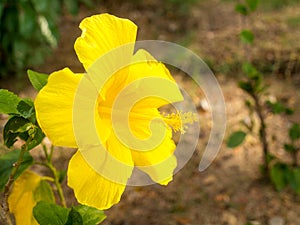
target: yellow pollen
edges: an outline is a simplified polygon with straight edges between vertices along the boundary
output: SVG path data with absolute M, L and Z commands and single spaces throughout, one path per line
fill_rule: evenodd
M 188 128 L 187 124 L 193 124 L 193 123 L 198 121 L 198 117 L 196 113 L 188 112 L 182 113 L 184 112 L 178 111 L 176 113 L 166 114 L 164 113 L 162 114 L 164 122 L 167 124 L 176 132 L 180 131 L 183 135 L 185 133 L 187 128 Z

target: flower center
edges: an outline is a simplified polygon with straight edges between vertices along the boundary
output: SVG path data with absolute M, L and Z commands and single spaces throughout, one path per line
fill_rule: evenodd
M 184 112 L 178 111 L 175 113 L 168 114 L 162 113 L 163 121 L 167 124 L 176 132 L 180 131 L 183 135 L 185 133 L 187 128 L 188 128 L 187 124 L 193 124 L 193 123 L 198 121 L 198 118 L 196 113 L 188 112 L 182 113 Z

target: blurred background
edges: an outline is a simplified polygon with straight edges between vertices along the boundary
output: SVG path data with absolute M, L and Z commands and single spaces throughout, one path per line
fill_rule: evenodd
M 84 17 L 106 12 L 121 17 L 128 18 L 138 25 L 138 40 L 154 39 L 169 41 L 182 45 L 192 50 L 202 58 L 214 73 L 223 91 L 227 107 L 228 124 L 225 139 L 234 130 L 239 128 L 241 121 L 249 121 L 249 112 L 243 104 L 248 95 L 238 87 L 237 82 L 243 78 L 242 65 L 247 58 L 262 73 L 268 87 L 268 99 L 278 99 L 296 111 L 290 116 L 266 115 L 268 139 L 272 153 L 283 160 L 290 161 L 282 146 L 287 138 L 287 131 L 291 122 L 300 122 L 300 63 L 299 59 L 300 45 L 300 0 L 260 0 L 257 10 L 246 16 L 236 11 L 236 5 L 243 1 L 227 0 L 146 0 L 117 0 L 0 0 L 0 87 L 13 91 L 24 97 L 34 97 L 37 93 L 30 87 L 26 71 L 30 69 L 48 74 L 54 71 L 67 67 L 76 72 L 84 72 L 83 68 L 76 56 L 73 46 L 76 39 L 81 33 L 78 25 Z M 209 108 L 205 104 L 205 96 L 188 77 L 174 69 L 173 74 L 179 84 L 189 91 L 199 109 L 201 129 L 198 146 L 191 160 L 174 178 L 173 182 L 166 187 L 155 185 L 144 187 L 128 187 L 120 203 L 107 211 L 107 218 L 103 225 L 135 225 L 139 224 L 152 225 L 252 225 L 300 225 L 300 197 L 287 187 L 279 192 L 261 176 L 259 166 L 263 153 L 258 139 L 250 135 L 242 146 L 230 150 L 224 143 L 218 156 L 212 165 L 202 173 L 198 172 L 198 165 L 209 137 L 211 125 Z M 256 35 L 250 48 L 240 42 L 240 32 L 244 29 L 250 30 Z M 62 150 L 56 157 L 58 167 L 66 167 L 70 154 Z M 8 117 L 0 116 L 0 131 Z M 74 201 L 71 190 L 66 190 L 71 205 Z

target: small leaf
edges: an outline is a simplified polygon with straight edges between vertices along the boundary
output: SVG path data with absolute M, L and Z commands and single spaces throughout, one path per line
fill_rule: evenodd
M 248 93 L 252 94 L 254 91 L 254 89 L 251 83 L 246 81 L 240 81 L 238 84 L 240 88 Z
M 251 11 L 255 11 L 257 9 L 259 2 L 259 0 L 246 0 L 246 2 L 248 6 Z
M 13 93 L 9 91 L 4 89 L 0 89 L 0 113 L 5 114 L 9 114 L 18 113 L 17 108 L 17 106 L 20 100 L 21 100 L 18 96 Z
M 295 141 L 300 138 L 300 128 L 299 124 L 296 123 L 295 122 L 289 130 L 289 136 L 292 141 Z
M 291 170 L 290 177 L 290 184 L 292 188 L 296 193 L 300 195 L 300 167 L 296 167 L 298 168 L 294 168 Z
M 249 30 L 243 30 L 242 32 L 241 30 L 240 37 L 241 41 L 247 44 L 252 44 L 254 40 L 254 34 Z
M 106 216 L 102 210 L 99 210 L 95 208 L 87 206 L 81 205 L 77 205 L 79 206 L 75 206 L 74 209 L 81 214 L 83 222 L 84 225 L 93 225 L 101 223 L 106 217 Z
M 65 225 L 68 219 L 69 209 L 50 203 L 43 201 L 39 201 L 33 209 L 33 213 L 34 217 L 40 225 L 50 225 L 48 224 L 55 225 Z
M 239 131 L 232 133 L 229 138 L 227 142 L 227 147 L 232 148 L 234 148 L 240 145 L 244 140 L 246 136 L 246 133 L 242 131 Z
M 274 184 L 277 190 L 279 191 L 286 187 L 288 183 L 289 170 L 286 164 L 278 163 L 277 163 L 271 168 L 270 172 L 270 176 L 271 180 Z
M 4 188 L 5 184 L 6 184 L 13 169 L 13 165 L 17 162 L 20 154 L 20 150 L 14 150 L 2 155 L 0 155 L 0 192 L 2 192 Z M 19 177 L 22 173 L 24 171 L 30 166 L 32 165 L 34 161 L 30 154 L 27 152 L 25 152 L 22 162 L 18 169 L 16 174 L 15 179 Z
M 8 201 L 10 210 L 14 215 L 16 219 L 16 224 L 37 224 L 34 219 L 32 211 L 38 200 L 44 200 L 54 202 L 54 197 L 49 184 L 42 180 L 41 176 L 31 171 L 27 170 L 15 181 L 10 195 Z M 51 196 L 52 193 L 52 198 Z
M 38 202 L 42 200 L 51 203 L 55 203 L 55 198 L 51 187 L 50 184 L 43 180 L 41 180 L 39 184 L 33 192 L 34 199 L 37 203 Z
M 42 142 L 45 136 L 41 129 L 39 127 L 35 126 L 34 131 L 34 133 L 32 134 L 30 134 L 30 131 L 34 130 L 33 129 L 28 131 L 30 137 L 31 135 L 32 139 L 29 141 L 27 141 L 27 146 L 28 150 L 30 150 L 37 146 L 38 145 Z
M 297 150 L 294 145 L 290 144 L 284 144 L 284 147 L 285 151 L 290 152 L 295 152 Z
M 285 107 L 282 103 L 278 102 L 274 102 L 268 101 L 266 102 L 267 106 L 271 108 L 272 113 L 277 114 L 279 114 L 285 112 L 286 108 Z
M 26 119 L 32 117 L 30 116 L 34 115 L 35 110 L 34 108 L 34 104 L 31 99 L 23 99 L 18 103 L 17 107 L 17 111 L 18 109 L 19 115 L 20 115 Z
M 3 134 L 4 143 L 8 148 L 12 147 L 20 133 L 24 133 L 17 131 L 21 128 L 24 128 L 25 125 L 27 127 L 30 122 L 29 120 L 25 119 L 22 117 L 14 116 L 8 120 L 4 127 Z
M 38 91 L 39 91 L 47 84 L 48 80 L 48 75 L 46 74 L 36 72 L 31 70 L 27 70 L 27 73 L 30 81 L 34 88 Z
M 242 4 L 237 4 L 235 7 L 235 11 L 245 16 L 248 15 L 248 10 L 246 6 Z
M 73 207 L 69 213 L 67 223 L 64 225 L 84 225 L 83 222 L 81 214 L 74 209 Z

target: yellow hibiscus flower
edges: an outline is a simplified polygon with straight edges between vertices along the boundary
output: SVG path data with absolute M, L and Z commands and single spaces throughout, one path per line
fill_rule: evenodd
M 162 63 L 158 62 L 145 50 L 140 50 L 135 53 L 133 44 L 120 51 L 113 61 L 126 65 L 111 75 L 107 82 L 104 80 L 102 89 L 97 91 L 97 97 L 94 103 L 95 107 L 90 113 L 93 123 L 90 127 L 86 125 L 90 119 L 83 116 L 81 121 L 74 122 L 78 109 L 75 105 L 76 96 L 82 95 L 91 90 L 87 88 L 78 94 L 79 87 L 93 68 L 100 68 L 98 59 L 108 54 L 118 47 L 135 42 L 137 30 L 137 26 L 129 20 L 120 18 L 107 14 L 100 14 L 85 19 L 79 24 L 83 34 L 75 41 L 75 50 L 87 73 L 83 74 L 75 74 L 68 68 L 52 73 L 49 77 L 48 82 L 39 93 L 35 101 L 36 112 L 38 121 L 42 129 L 54 145 L 71 147 L 79 149 L 70 160 L 68 170 L 68 184 L 74 191 L 77 200 L 81 203 L 101 209 L 106 209 L 119 202 L 128 180 L 135 166 L 149 175 L 153 181 L 165 185 L 172 181 L 173 172 L 176 167 L 176 159 L 173 154 L 176 147 L 172 139 L 172 128 L 176 131 L 184 129 L 185 123 L 189 123 L 194 120 L 191 115 L 178 113 L 166 116 L 160 114 L 158 108 L 169 103 L 183 100 L 181 93 L 174 80 L 167 69 Z M 96 152 L 99 146 L 89 134 L 95 129 L 101 143 L 108 155 L 100 155 Z M 169 99 L 158 97 L 165 92 L 168 92 Z M 87 110 L 83 104 L 78 110 Z M 97 77 L 101 78 L 102 74 L 97 72 Z M 78 144 L 83 139 L 84 145 Z M 117 163 L 109 164 L 114 159 Z M 135 96 L 142 96 L 140 100 Z M 83 129 L 79 135 L 77 131 Z

